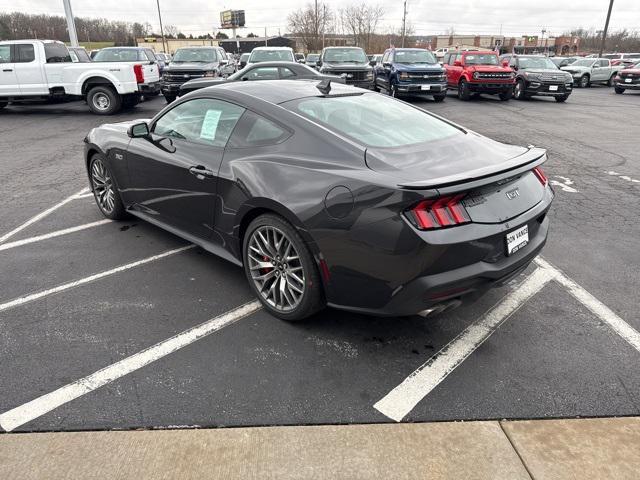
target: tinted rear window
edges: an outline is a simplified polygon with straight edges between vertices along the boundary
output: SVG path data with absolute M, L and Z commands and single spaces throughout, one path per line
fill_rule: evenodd
M 60 43 L 45 43 L 44 46 L 46 61 L 48 63 L 73 62 L 72 61 L 71 57 L 65 45 Z
M 391 98 L 376 94 L 371 93 L 355 95 L 330 97 L 310 97 L 286 103 L 287 108 L 329 128 L 354 139 L 364 145 L 374 147 L 398 147 L 434 141 L 462 133 L 455 127 L 421 110 Z
M 126 62 L 149 61 L 143 51 L 139 49 L 123 48 L 110 48 L 101 50 L 94 56 L 93 60 L 97 62 Z

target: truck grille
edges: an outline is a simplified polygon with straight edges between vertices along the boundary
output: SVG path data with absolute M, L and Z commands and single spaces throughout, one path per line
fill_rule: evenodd
M 347 84 L 355 82 L 367 80 L 367 71 L 332 71 L 329 73 L 339 76 L 344 76 Z
M 427 83 L 436 82 L 440 81 L 443 74 L 436 72 L 412 72 L 408 74 L 408 80 L 412 82 Z
M 204 72 L 184 71 L 166 71 L 163 77 L 163 81 L 174 83 L 183 83 L 196 78 L 200 78 L 204 77 Z
M 491 72 L 493 73 L 485 72 L 478 72 L 477 77 L 477 78 L 482 79 L 509 79 L 511 78 L 511 74 L 507 72 Z
M 640 78 L 640 74 L 628 73 L 620 73 L 620 76 L 623 78 Z
M 561 74 L 549 73 L 543 73 L 541 77 L 542 81 L 547 82 L 551 82 L 562 83 L 567 79 L 565 75 Z

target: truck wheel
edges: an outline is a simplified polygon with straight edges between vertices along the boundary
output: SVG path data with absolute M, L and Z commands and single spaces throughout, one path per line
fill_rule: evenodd
M 556 102 L 561 103 L 565 102 L 569 97 L 568 95 L 564 95 L 562 96 L 558 96 L 554 97 Z
M 590 85 L 590 77 L 586 74 L 582 76 L 579 81 L 579 86 L 582 88 L 588 88 Z
M 378 78 L 374 77 L 373 86 L 373 91 L 377 92 L 381 91 L 380 90 L 377 84 L 377 79 Z
M 614 84 L 614 79 L 616 74 L 615 73 L 611 75 L 611 76 L 608 80 L 606 85 L 609 87 L 612 87 Z
M 387 90 L 387 94 L 390 96 L 395 98 L 397 96 L 397 92 L 396 87 L 392 84 L 390 84 Z
M 173 101 L 177 98 L 176 97 L 175 95 L 169 95 L 165 94 L 164 96 L 167 104 L 174 102 Z
M 128 109 L 135 107 L 140 101 L 140 96 L 133 94 L 135 95 L 128 95 L 123 98 L 122 105 L 123 108 Z
M 444 101 L 446 97 L 446 91 L 445 93 L 436 95 L 433 95 L 433 97 L 434 101 L 438 103 Z
M 468 100 L 470 97 L 471 93 L 467 84 L 466 80 L 462 79 L 459 83 L 458 88 L 458 98 L 462 100 Z
M 507 101 L 512 98 L 513 94 L 513 89 L 511 88 L 507 90 L 500 93 L 499 92 L 499 97 L 501 101 Z
M 87 102 L 91 111 L 95 114 L 104 115 L 110 115 L 115 113 L 120 110 L 122 103 L 122 97 L 110 87 L 100 85 L 92 88 L 89 91 L 87 95 Z
M 616 86 L 615 89 L 615 93 L 618 94 L 623 94 L 625 90 L 626 89 Z
M 8 104 L 8 102 L 0 102 L 0 109 L 1 109 L 5 108 Z

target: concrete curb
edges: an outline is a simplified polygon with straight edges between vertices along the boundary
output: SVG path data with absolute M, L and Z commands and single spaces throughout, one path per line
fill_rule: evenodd
M 381 478 L 478 479 L 507 479 L 512 480 L 584 478 L 637 479 L 640 465 L 640 417 L 607 419 L 477 422 L 327 426 L 238 428 L 201 430 L 114 431 L 18 434 L 0 435 L 0 478 L 15 479 L 167 479 L 214 478 L 305 479 L 326 478 L 365 479 Z

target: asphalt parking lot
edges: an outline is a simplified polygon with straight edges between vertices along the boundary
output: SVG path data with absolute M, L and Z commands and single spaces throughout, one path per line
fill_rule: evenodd
M 106 222 L 85 190 L 88 184 L 82 161 L 82 138 L 91 127 L 107 122 L 150 117 L 166 104 L 160 97 L 109 119 L 89 114 L 84 104 L 9 107 L 0 113 L 0 326 L 0 425 L 4 430 L 23 431 L 361 423 L 404 421 L 547 418 L 640 415 L 640 318 L 638 314 L 639 264 L 640 161 L 636 139 L 640 126 L 640 92 L 617 95 L 608 87 L 577 90 L 564 105 L 548 99 L 501 102 L 488 96 L 463 102 L 450 95 L 444 103 L 411 99 L 416 104 L 499 141 L 548 148 L 549 160 L 544 168 L 556 191 L 550 235 L 541 260 L 505 287 L 492 291 L 475 304 L 432 318 L 374 318 L 328 309 L 305 323 L 287 324 L 256 308 L 242 270 L 142 221 Z

